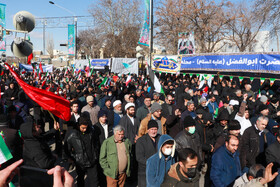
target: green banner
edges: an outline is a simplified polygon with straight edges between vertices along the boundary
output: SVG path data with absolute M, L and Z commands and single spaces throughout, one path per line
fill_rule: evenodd
M 75 56 L 75 46 L 76 48 L 75 43 L 75 25 L 70 25 L 69 23 L 68 28 L 68 55 L 73 56 Z

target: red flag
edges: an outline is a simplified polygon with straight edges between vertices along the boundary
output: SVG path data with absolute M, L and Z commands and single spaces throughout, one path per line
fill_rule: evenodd
M 40 61 L 39 67 L 41 71 L 42 74 L 43 72 L 43 70 L 41 62 Z
M 61 97 L 54 94 L 55 93 L 45 91 L 45 90 L 34 87 L 24 82 L 15 71 L 13 71 L 11 67 L 6 63 L 5 63 L 12 74 L 15 78 L 18 83 L 22 88 L 27 95 L 34 101 L 40 105 L 44 110 L 48 110 L 55 115 L 63 120 L 68 121 L 69 121 L 71 117 L 70 110 L 70 102 L 67 100 Z
M 31 60 L 33 59 L 33 53 L 31 53 L 28 57 L 28 59 L 27 64 L 31 64 Z

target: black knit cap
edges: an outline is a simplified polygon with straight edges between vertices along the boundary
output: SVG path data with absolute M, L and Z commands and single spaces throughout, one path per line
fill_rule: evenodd
M 184 120 L 184 128 L 186 128 L 192 126 L 196 126 L 195 120 L 190 116 L 186 116 Z
M 158 128 L 158 123 L 154 120 L 150 120 L 148 123 L 148 129 L 155 127 Z

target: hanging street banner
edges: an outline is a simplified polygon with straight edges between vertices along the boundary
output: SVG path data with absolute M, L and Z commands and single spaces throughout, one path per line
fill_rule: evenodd
M 92 65 L 94 69 L 105 69 L 105 66 L 109 66 L 110 69 L 110 59 L 92 59 L 91 62 L 91 67 Z
M 183 55 L 181 63 L 181 70 L 202 70 L 223 71 L 241 71 L 271 73 L 275 72 L 276 73 L 280 72 L 280 54 L 249 54 L 243 55 L 239 54 L 237 55 L 217 55 L 195 56 L 189 56 Z
M 1 4 L 0 2 L 0 29 L 1 29 L 3 33 L 2 34 L 2 38 L 0 40 L 0 51 L 6 51 L 6 31 L 2 29 L 5 29 L 6 25 L 5 14 L 6 5 L 5 4 Z
M 72 25 L 68 24 L 68 55 L 73 56 L 75 55 L 75 46 L 76 48 L 75 43 L 75 25 Z
M 19 63 L 19 69 L 23 69 L 27 72 L 33 72 L 33 68 L 32 65 L 28 65 Z M 43 68 L 43 72 L 53 72 L 53 65 L 43 65 L 42 68 Z M 39 64 L 37 64 L 36 67 L 36 69 L 39 69 Z
M 166 56 L 162 55 L 154 55 L 152 59 L 152 70 L 158 71 L 161 72 L 172 73 L 176 73 L 180 72 L 181 64 L 181 56 L 175 55 L 170 55 Z
M 117 73 L 121 75 L 124 74 L 137 74 L 138 76 L 138 59 L 134 58 L 113 58 L 112 61 L 111 72 Z
M 150 17 L 150 0 L 144 0 L 145 4 L 145 13 L 143 26 L 141 32 L 140 38 L 138 43 L 142 45 L 149 46 L 149 33 Z
M 178 34 L 178 55 L 183 54 L 195 54 L 195 45 L 194 36 L 194 32 L 182 32 Z

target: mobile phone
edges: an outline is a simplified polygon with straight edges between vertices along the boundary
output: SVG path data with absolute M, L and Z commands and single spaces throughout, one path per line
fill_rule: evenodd
M 21 166 L 20 169 L 20 175 L 19 179 L 20 187 L 52 187 L 53 185 L 53 176 L 47 174 L 47 169 L 43 169 L 27 166 Z

